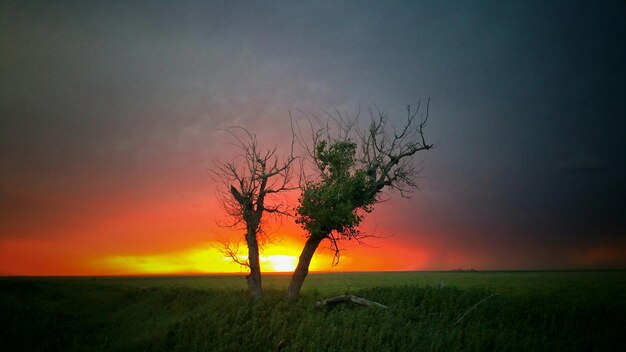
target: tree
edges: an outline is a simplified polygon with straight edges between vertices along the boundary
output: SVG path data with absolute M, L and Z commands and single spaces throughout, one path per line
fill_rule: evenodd
M 259 254 L 260 243 L 269 235 L 263 230 L 268 216 L 279 216 L 288 214 L 286 205 L 277 196 L 282 192 L 297 188 L 290 186 L 292 175 L 292 165 L 296 159 L 293 155 L 293 142 L 290 154 L 281 160 L 277 154 L 277 147 L 265 150 L 260 149 L 255 135 L 240 126 L 225 130 L 236 140 L 236 146 L 243 153 L 231 161 L 219 165 L 211 170 L 214 178 L 222 184 L 219 196 L 221 206 L 229 217 L 230 221 L 221 225 L 241 230 L 245 230 L 244 239 L 248 249 L 247 259 L 239 258 L 239 242 L 234 244 L 228 241 L 222 241 L 223 247 L 222 251 L 235 262 L 249 269 L 249 273 L 246 277 L 248 287 L 252 296 L 257 299 L 262 296 L 261 273 Z
M 328 240 L 334 252 L 333 264 L 337 264 L 341 250 L 341 240 L 355 240 L 359 243 L 373 235 L 360 232 L 358 228 L 366 213 L 371 212 L 375 204 L 381 201 L 380 197 L 384 189 L 396 190 L 404 197 L 417 188 L 415 178 L 420 170 L 414 167 L 413 157 L 416 153 L 430 149 L 432 145 L 426 143 L 423 130 L 428 120 L 429 100 L 424 111 L 417 120 L 420 105 L 414 110 L 407 106 L 407 119 L 402 129 L 394 130 L 392 135 L 388 129 L 388 115 L 372 108 L 368 108 L 372 121 L 367 129 L 359 129 L 357 125 L 358 117 L 353 119 L 338 112 L 334 115 L 328 114 L 329 119 L 338 127 L 336 136 L 332 135 L 329 127 L 322 127 L 312 133 L 312 146 L 304 145 L 308 158 L 312 163 L 313 175 L 306 178 L 301 186 L 302 192 L 298 200 L 296 220 L 306 232 L 307 239 L 288 288 L 287 298 L 291 300 L 297 299 L 301 288 L 308 273 L 308 269 L 313 255 L 322 241 Z

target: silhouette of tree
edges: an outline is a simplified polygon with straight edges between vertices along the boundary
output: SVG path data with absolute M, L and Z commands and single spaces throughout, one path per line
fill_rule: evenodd
M 230 161 L 219 165 L 211 170 L 213 177 L 222 185 L 219 194 L 219 203 L 228 216 L 227 221 L 222 221 L 221 225 L 245 231 L 244 238 L 248 251 L 247 259 L 239 257 L 239 242 L 222 241 L 222 252 L 235 262 L 249 269 L 249 273 L 246 277 L 248 287 L 252 296 L 257 299 L 262 296 L 261 273 L 259 254 L 259 247 L 269 236 L 264 230 L 268 216 L 279 216 L 288 214 L 288 208 L 278 196 L 282 192 L 298 188 L 290 186 L 292 175 L 292 166 L 296 158 L 293 155 L 293 141 L 290 154 L 282 159 L 277 154 L 277 147 L 270 149 L 263 150 L 259 148 L 256 136 L 244 128 L 240 127 L 234 127 L 226 130 L 236 141 L 235 145 L 242 153 Z
M 365 214 L 371 212 L 385 188 L 398 191 L 404 198 L 417 188 L 415 178 L 421 170 L 416 168 L 412 158 L 418 152 L 430 149 L 432 145 L 426 143 L 423 130 L 428 120 L 429 100 L 425 112 L 417 118 L 420 107 L 419 103 L 415 110 L 407 106 L 407 119 L 402 129 L 389 131 L 387 114 L 383 113 L 375 107 L 376 111 L 370 107 L 368 110 L 373 120 L 367 128 L 359 129 L 357 125 L 358 117 L 352 118 L 337 111 L 333 114 L 327 114 L 328 122 L 326 126 L 316 129 L 312 128 L 312 144 L 308 145 L 301 142 L 312 165 L 313 172 L 301 184 L 302 191 L 297 209 L 296 222 L 300 224 L 307 233 L 307 238 L 288 288 L 287 298 L 291 300 L 297 299 L 314 253 L 322 241 L 328 240 L 334 252 L 333 265 L 337 264 L 339 260 L 342 240 L 355 240 L 360 242 L 373 235 L 360 232 L 358 228 Z M 336 125 L 337 129 L 332 132 L 328 125 Z M 304 138 L 300 132 L 300 142 Z

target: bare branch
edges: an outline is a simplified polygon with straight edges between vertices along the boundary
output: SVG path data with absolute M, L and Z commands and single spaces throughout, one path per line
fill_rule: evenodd
M 286 204 L 277 197 L 280 193 L 295 189 L 292 183 L 293 166 L 297 158 L 293 154 L 296 135 L 292 127 L 292 139 L 289 154 L 281 159 L 277 146 L 267 149 L 260 149 L 256 136 L 243 127 L 236 126 L 223 130 L 236 140 L 235 145 L 240 153 L 234 158 L 227 162 L 216 165 L 211 171 L 212 178 L 219 183 L 218 200 L 227 217 L 221 221 L 221 225 L 240 230 L 245 230 L 244 238 L 248 249 L 248 258 L 245 262 L 238 257 L 239 243 L 235 245 L 229 242 L 223 241 L 223 253 L 237 263 L 248 268 L 251 274 L 247 276 L 248 285 L 253 295 L 258 299 L 261 295 L 261 278 L 259 254 L 259 247 L 271 240 L 270 234 L 264 230 L 268 222 L 268 217 L 276 217 L 290 215 L 289 209 Z
M 219 242 L 221 243 L 221 248 L 219 248 L 220 252 L 224 255 L 229 258 L 235 263 L 241 265 L 239 266 L 250 268 L 249 260 L 245 260 L 239 257 L 240 245 L 239 241 L 235 242 L 231 242 L 225 239 L 221 239 Z

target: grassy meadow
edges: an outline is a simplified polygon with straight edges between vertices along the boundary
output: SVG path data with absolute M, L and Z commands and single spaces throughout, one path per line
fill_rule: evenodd
M 311 274 L 305 283 L 302 297 L 296 304 L 282 301 L 289 276 L 278 274 L 264 276 L 265 299 L 256 302 L 248 298 L 243 277 L 234 275 L 146 277 L 21 278 L 15 277 L 0 278 L 0 340 L 5 351 L 366 351 L 626 351 L 626 271 L 576 272 L 424 272 Z M 345 293 L 352 294 L 387 305 L 388 310 L 342 303 L 332 307 L 314 308 L 315 301 Z

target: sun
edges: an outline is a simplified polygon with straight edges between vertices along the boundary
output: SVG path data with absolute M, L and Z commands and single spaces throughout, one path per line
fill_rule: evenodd
M 297 259 L 295 256 L 285 255 L 271 255 L 267 257 L 267 261 L 269 265 L 271 271 L 280 272 L 290 272 L 295 270 Z

